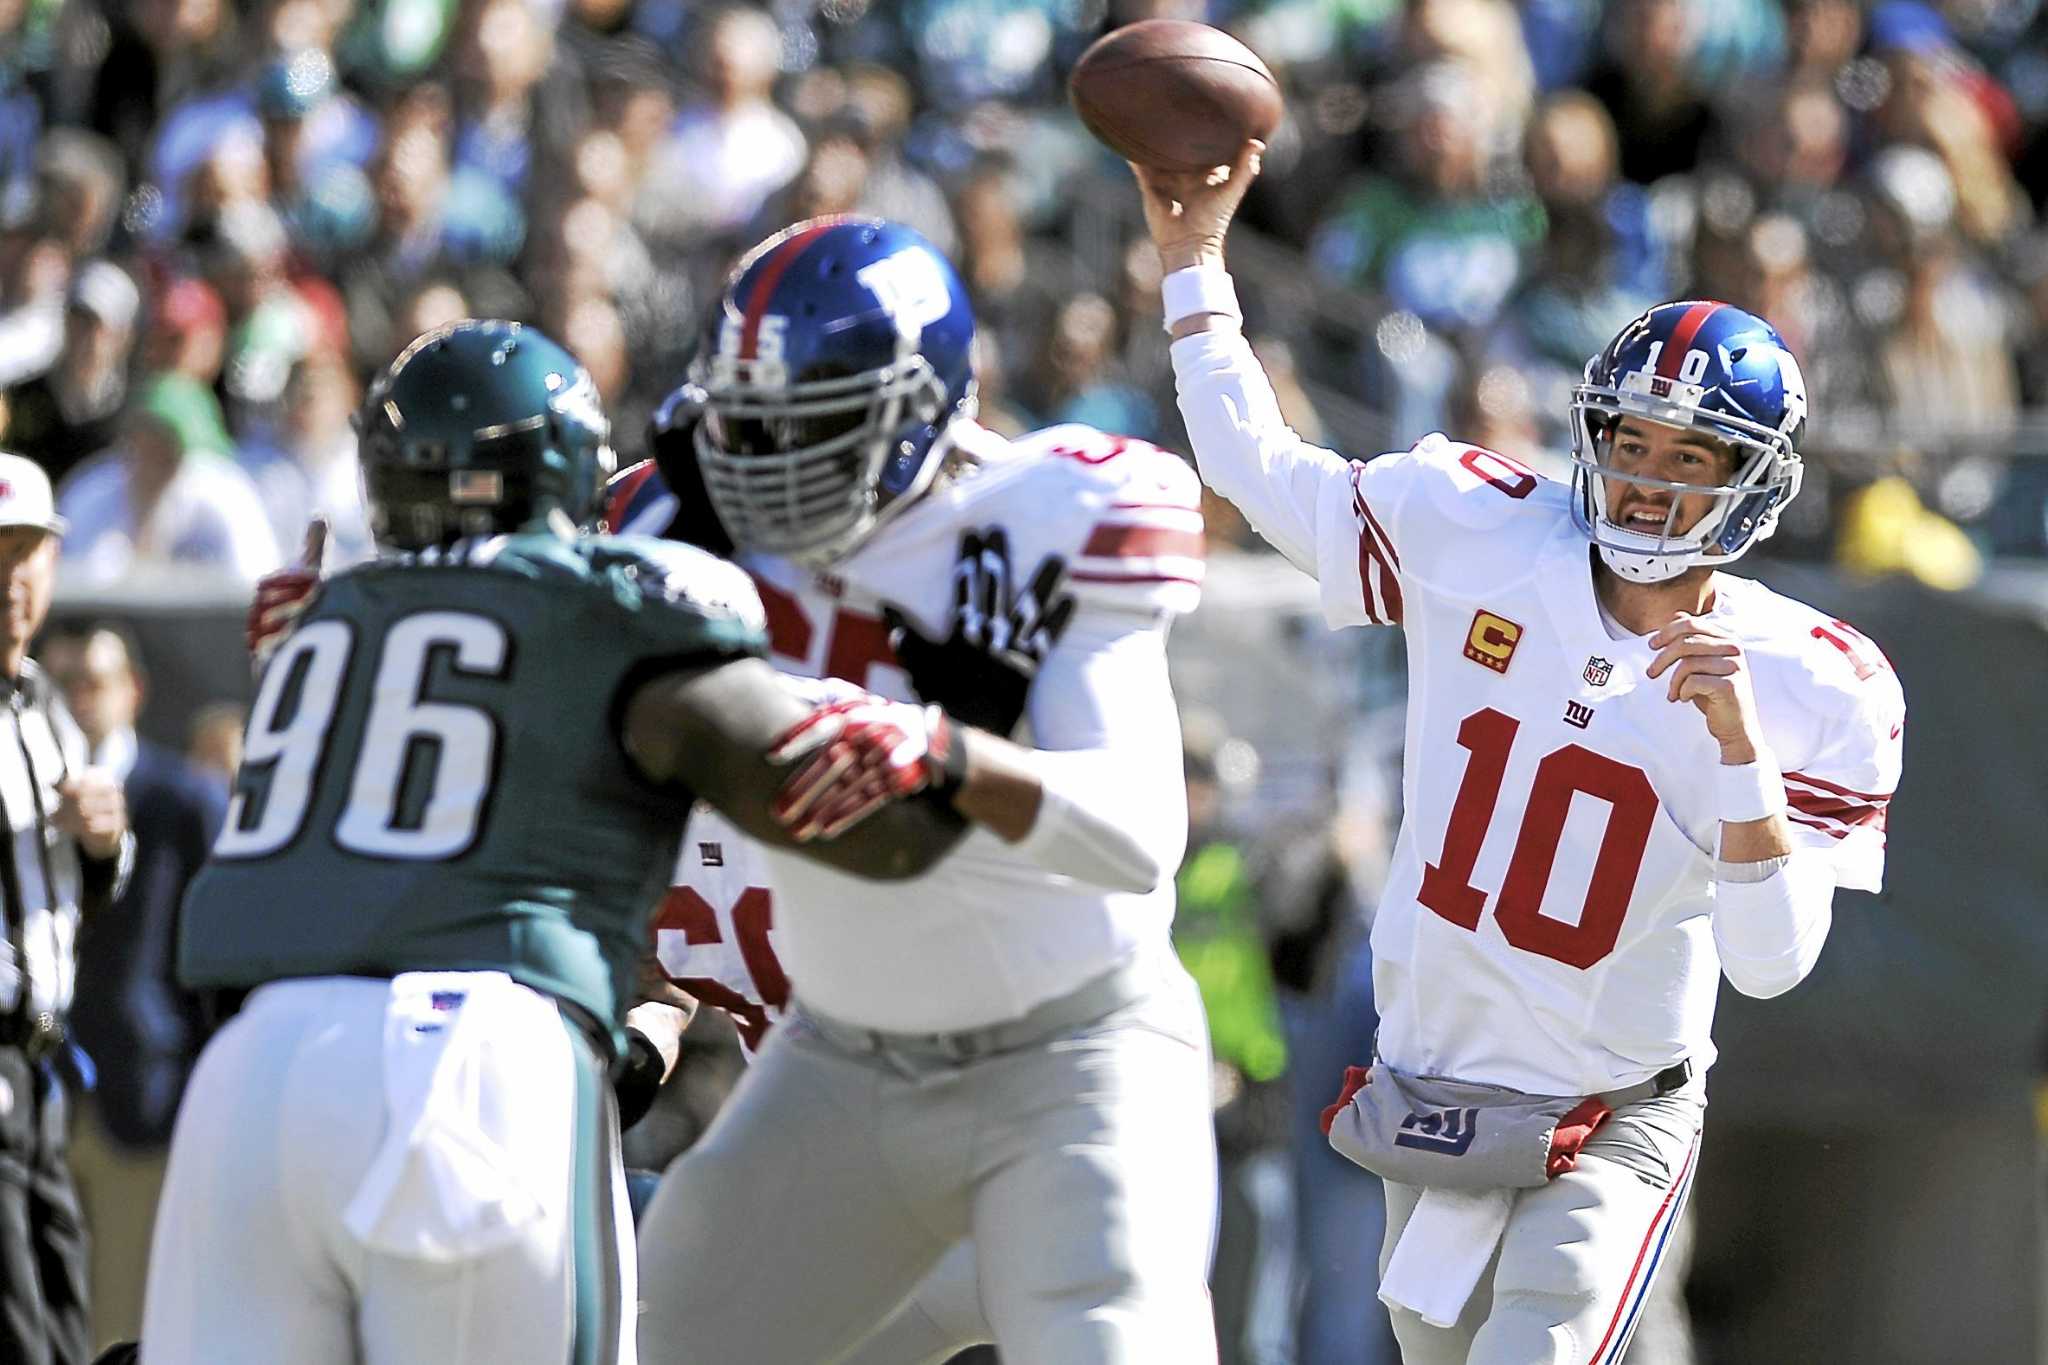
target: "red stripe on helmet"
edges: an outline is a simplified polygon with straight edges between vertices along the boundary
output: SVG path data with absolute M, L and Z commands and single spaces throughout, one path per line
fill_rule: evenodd
M 754 360 L 760 323 L 770 299 L 784 274 L 814 239 L 837 224 L 829 221 L 820 223 L 796 233 L 775 247 L 761 265 L 756 284 L 746 303 L 739 359 Z
M 1713 301 L 1702 301 L 1693 304 L 1681 318 L 1659 358 L 1657 373 L 1667 379 L 1676 377 L 1684 356 L 1691 348 L 1692 341 L 1707 318 L 1725 305 Z
M 605 508 L 602 521 L 604 533 L 617 535 L 627 520 L 632 501 L 656 472 L 656 464 L 650 459 L 641 461 L 616 475 L 607 485 L 605 491 Z

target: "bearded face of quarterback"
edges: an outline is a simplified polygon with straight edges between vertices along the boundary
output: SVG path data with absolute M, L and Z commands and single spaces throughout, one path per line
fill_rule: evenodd
M 1684 538 L 1717 508 L 1712 494 L 1684 492 L 1682 486 L 1727 487 L 1739 472 L 1742 457 L 1729 443 L 1696 429 L 1630 416 L 1621 418 L 1609 431 L 1599 452 L 1603 469 L 1606 519 L 1614 525 L 1661 537 Z
M 1682 301 L 1656 306 L 1627 325 L 1589 365 L 1573 396 L 1574 517 L 1614 574 L 1639 583 L 1664 581 L 1697 564 L 1730 562 L 1773 533 L 1779 513 L 1798 491 L 1803 467 L 1796 446 L 1806 418 L 1806 389 L 1798 363 L 1770 323 L 1739 308 L 1710 301 Z

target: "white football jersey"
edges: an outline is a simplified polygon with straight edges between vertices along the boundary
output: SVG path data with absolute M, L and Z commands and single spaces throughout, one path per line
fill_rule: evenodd
M 1027 710 L 1032 742 L 1044 750 L 1113 750 L 1135 829 L 1163 866 L 1177 867 L 1187 828 L 1178 721 L 1166 674 L 1164 636 L 1170 620 L 1197 603 L 1204 562 L 1199 483 L 1190 466 L 1171 453 L 1076 426 L 1062 426 L 1011 443 L 975 427 L 962 438 L 980 462 L 920 497 L 826 575 L 778 557 L 742 556 L 768 612 L 772 663 L 794 674 L 839 678 L 894 699 L 916 699 L 890 650 L 881 608 L 887 602 L 933 639 L 948 634 L 953 608 L 952 573 L 965 532 L 1004 528 L 1013 572 L 1026 582 L 1047 555 L 1064 556 L 1077 610 L 1034 681 Z M 977 827 L 938 867 L 908 882 L 867 882 L 772 849 L 761 849 L 775 888 L 776 947 L 803 999 L 830 1016 L 866 1027 L 905 1032 L 953 1031 L 1010 1020 L 1112 968 L 1143 944 L 1166 942 L 1175 901 L 1170 878 L 1146 895 L 1113 893 L 1047 871 L 995 835 Z
M 1705 1067 L 1720 971 L 1712 930 L 1718 748 L 1693 704 L 1666 700 L 1668 679 L 1643 676 L 1654 655 L 1645 637 L 1614 638 L 1597 603 L 1588 542 L 1569 516 L 1570 489 L 1497 454 L 1432 436 L 1410 451 L 1359 464 L 1302 461 L 1288 492 L 1313 532 L 1313 567 L 1331 625 L 1402 624 L 1410 667 L 1403 822 L 1372 936 L 1382 1055 L 1397 1067 L 1553 1094 L 1595 1094 L 1642 1081 L 1684 1056 Z M 1874 891 L 1882 884 L 1885 807 L 1899 777 L 1904 701 L 1894 674 L 1873 645 L 1850 627 L 1753 581 L 1721 574 L 1711 619 L 1743 641 L 1766 740 L 1784 770 L 1794 833 L 1833 862 L 1837 885 Z
M 759 845 L 716 809 L 700 801 L 693 809 L 685 827 L 671 886 L 654 920 L 655 956 L 671 980 L 705 1004 L 721 1009 L 731 1018 L 748 1058 L 759 1049 L 770 1026 L 784 1015 L 790 996 L 790 985 L 775 950 L 775 900 L 768 867 Z M 861 690 L 833 679 L 797 683 L 796 689 L 814 703 L 860 696 Z M 745 573 L 724 561 L 710 560 L 731 572 L 753 602 L 754 590 Z
M 782 1016 L 790 996 L 789 983 L 776 954 L 774 899 L 759 847 L 714 809 L 699 803 L 687 823 L 671 887 L 654 921 L 656 955 L 664 970 L 678 986 L 730 1015 L 748 1056 L 758 1049 L 769 1027 Z

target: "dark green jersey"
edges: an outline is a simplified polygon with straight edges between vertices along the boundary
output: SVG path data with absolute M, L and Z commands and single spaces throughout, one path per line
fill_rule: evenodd
M 329 579 L 266 669 L 249 724 L 243 765 L 222 835 L 188 895 L 181 931 L 180 976 L 188 985 L 243 987 L 286 976 L 498 969 L 613 1022 L 627 1006 L 650 915 L 668 881 L 692 793 L 653 787 L 637 774 L 618 739 L 623 709 L 634 687 L 675 667 L 763 652 L 759 599 L 738 568 L 681 545 L 638 538 L 563 539 L 530 534 L 486 540 L 360 567 Z

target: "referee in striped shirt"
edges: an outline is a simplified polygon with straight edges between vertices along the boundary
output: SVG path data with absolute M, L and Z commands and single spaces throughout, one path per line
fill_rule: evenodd
M 49 609 L 63 520 L 56 516 L 49 481 L 40 468 L 19 456 L 0 454 L 0 579 L 6 590 L 0 640 L 0 799 L 10 834 L 0 852 L 0 1141 L 0 1360 L 13 1365 L 85 1365 L 91 1353 L 87 1314 L 86 1248 L 77 1195 L 66 1159 L 66 1104 L 56 1063 L 67 1054 L 65 1022 L 74 976 L 73 946 L 80 914 L 105 910 L 124 882 L 133 851 L 121 786 L 108 771 L 87 767 L 85 740 L 49 680 L 26 654 Z

